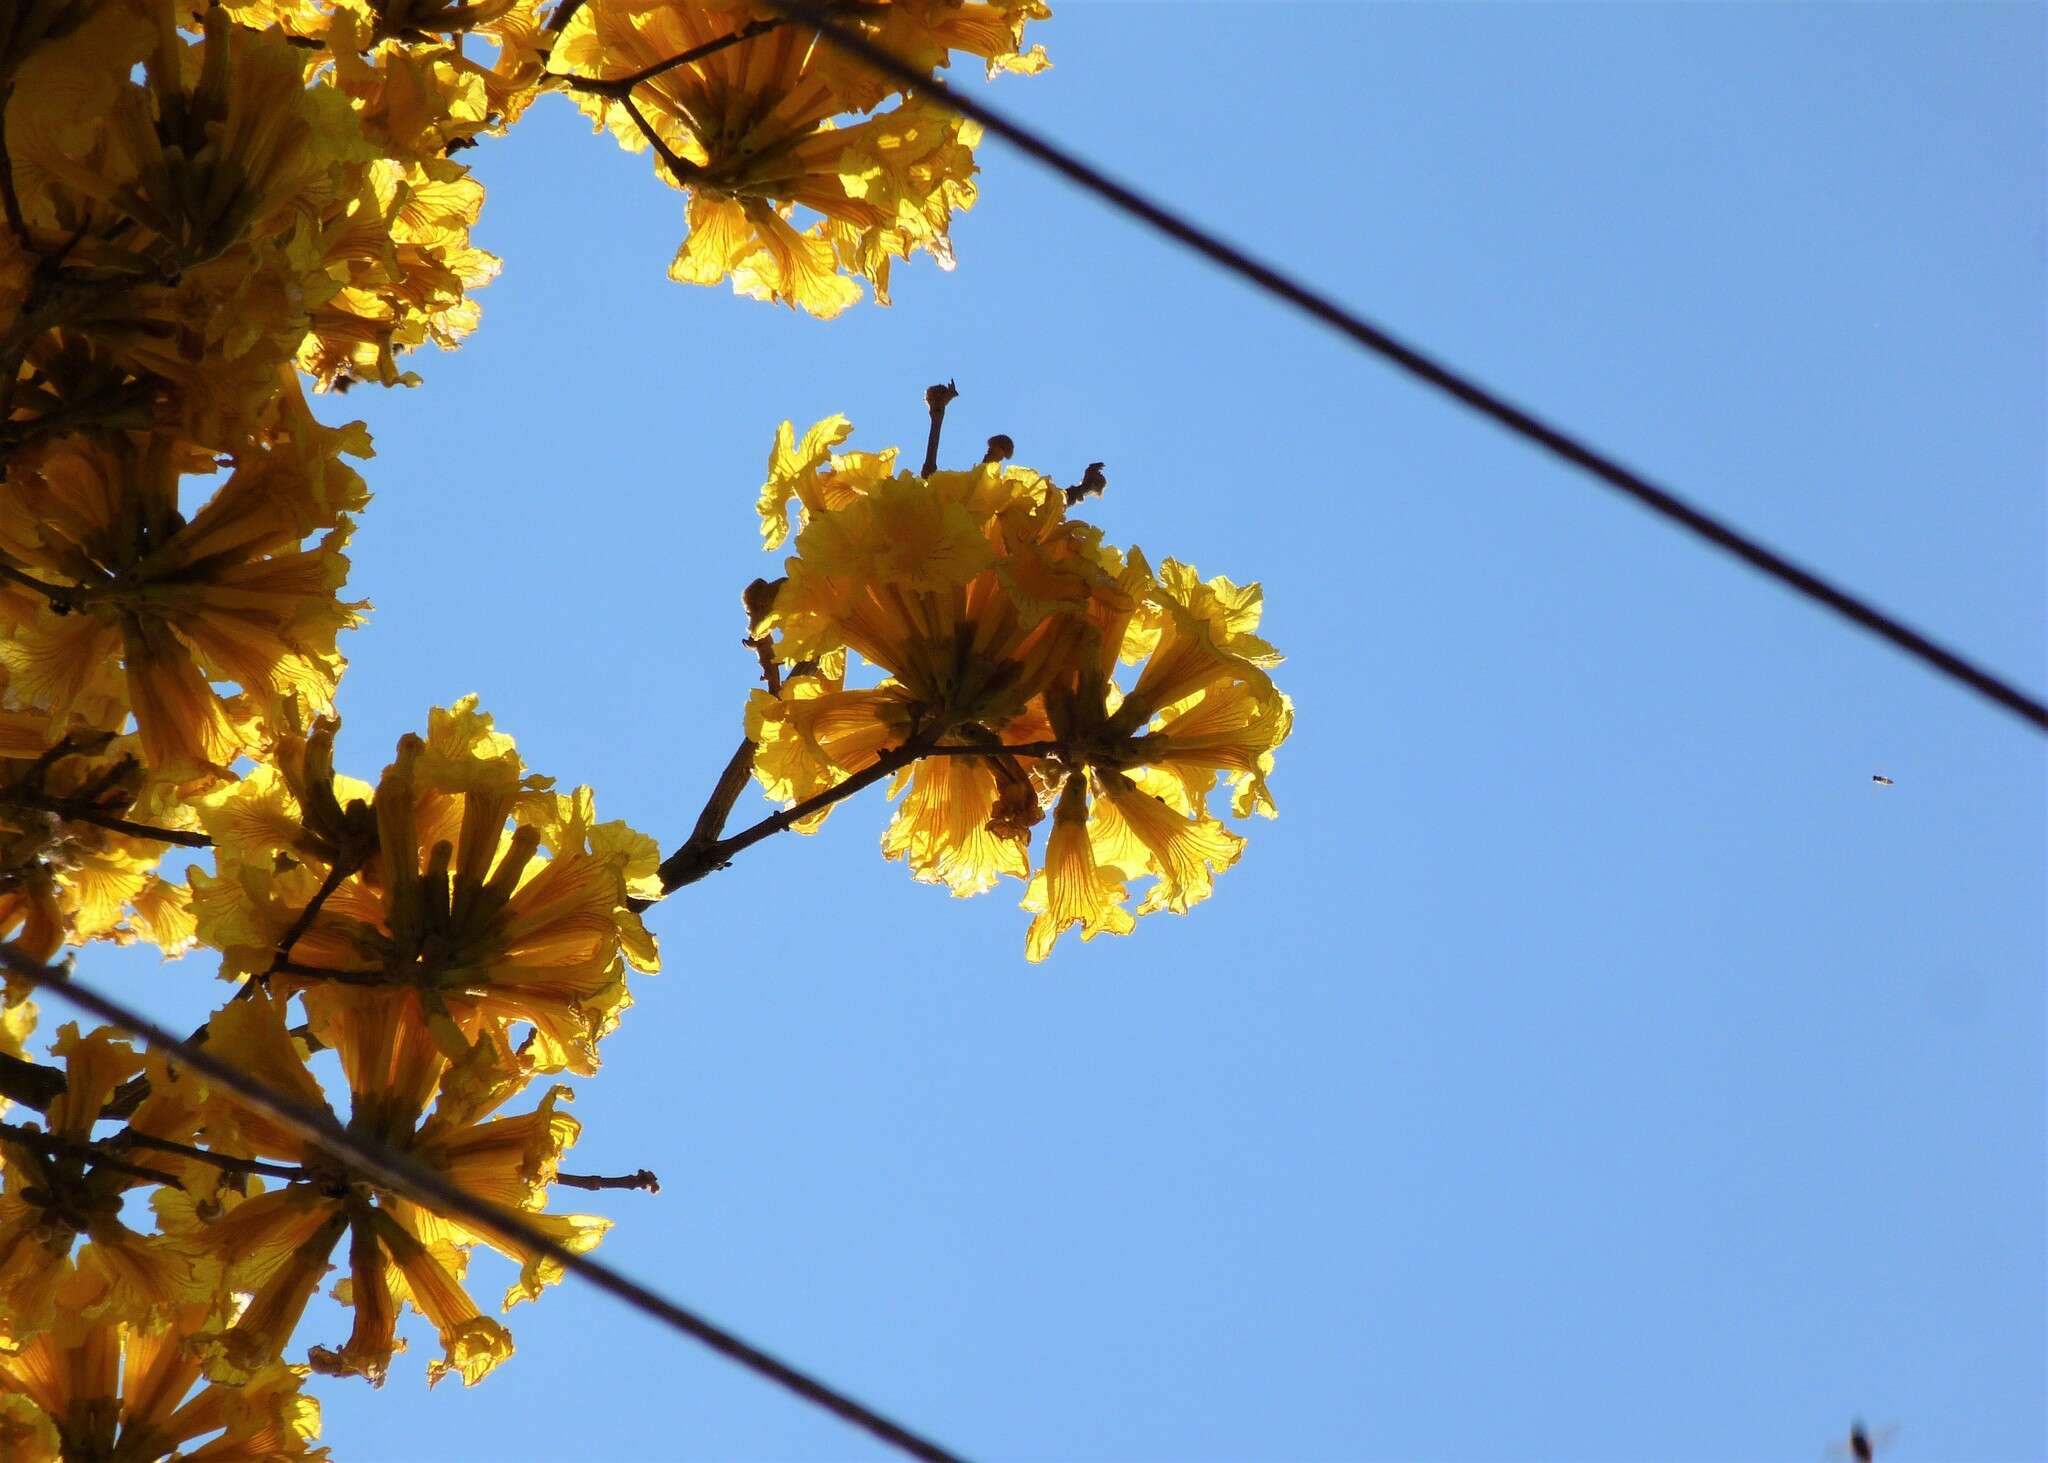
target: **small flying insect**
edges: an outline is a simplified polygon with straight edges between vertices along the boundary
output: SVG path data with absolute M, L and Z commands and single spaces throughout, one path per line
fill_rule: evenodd
M 1827 1456 L 1836 1459 L 1847 1458 L 1856 1463 L 1874 1463 L 1880 1448 L 1889 1448 L 1899 1432 L 1897 1425 L 1891 1425 L 1872 1431 L 1859 1419 L 1852 1421 L 1847 1439 L 1830 1445 Z
M 1894 780 L 1890 777 L 1881 773 L 1879 774 L 1872 774 L 1872 783 L 1877 785 L 1887 787 L 1895 786 Z

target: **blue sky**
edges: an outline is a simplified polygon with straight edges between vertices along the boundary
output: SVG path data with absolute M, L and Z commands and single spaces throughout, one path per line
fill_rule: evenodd
M 823 323 L 661 277 L 683 226 L 679 198 L 555 100 L 470 157 L 491 192 L 480 239 L 507 259 L 470 345 L 417 361 L 425 386 L 323 404 L 369 420 L 380 446 L 352 584 L 377 610 L 350 642 L 342 762 L 370 777 L 430 706 L 476 690 L 533 764 L 674 846 L 733 746 L 750 682 L 737 596 L 765 561 L 751 506 L 776 423 L 848 412 L 860 445 L 921 444 L 925 384 L 958 378 L 945 458 L 964 463 L 994 431 L 1063 482 L 1103 459 L 1111 490 L 1085 508 L 1111 539 L 1263 584 L 1299 720 L 1273 783 L 1281 807 L 1207 905 L 1027 966 L 1015 893 L 955 902 L 878 857 L 879 799 L 850 804 L 814 839 L 776 838 L 653 913 L 666 958 L 578 1098 L 581 1169 L 659 1171 L 662 1194 L 594 1196 L 619 1222 L 604 1257 L 973 1457 L 1028 1459 L 1815 1459 L 1855 1414 L 1900 1425 L 1897 1459 L 2020 1460 L 2048 1454 L 2044 1166 L 2045 759 L 2026 727 L 1461 413 L 990 145 L 954 272 L 903 270 L 894 305 Z M 989 97 L 2038 692 L 2044 670 L 2044 11 L 2035 5 L 1066 4 L 1043 32 L 1057 69 Z M 340 1459 L 852 1459 L 878 1455 L 863 1438 L 595 1296 L 566 1287 L 509 1317 L 520 1353 L 476 1390 L 423 1390 L 424 1330 L 384 1391 L 317 1382 Z M 198 970 L 104 959 L 163 1010 L 199 1010 Z

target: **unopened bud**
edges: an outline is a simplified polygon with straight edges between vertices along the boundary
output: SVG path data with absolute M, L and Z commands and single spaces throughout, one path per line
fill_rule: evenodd
M 1106 487 L 1106 479 L 1103 462 L 1090 463 L 1080 483 L 1065 488 L 1066 501 L 1070 507 L 1084 498 L 1103 494 Z
M 773 610 L 779 591 L 787 579 L 781 578 L 772 581 L 762 578 L 756 578 L 743 590 L 743 604 L 748 616 L 748 626 L 750 633 L 758 630 L 761 623 Z

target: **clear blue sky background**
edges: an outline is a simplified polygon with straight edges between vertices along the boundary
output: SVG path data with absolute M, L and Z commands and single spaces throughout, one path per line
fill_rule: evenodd
M 953 902 L 878 857 L 879 801 L 852 804 L 817 839 L 776 839 L 653 915 L 667 958 L 579 1098 L 579 1168 L 658 1170 L 663 1194 L 594 1196 L 620 1222 L 604 1256 L 977 1459 L 1815 1459 L 1856 1413 L 1902 1424 L 1897 1459 L 2040 1459 L 2044 1439 L 2044 756 L 2026 728 L 1305 326 L 990 144 L 956 273 L 904 270 L 891 311 L 864 306 L 832 325 L 661 278 L 682 226 L 680 199 L 554 100 L 472 157 L 491 194 L 480 238 L 508 261 L 463 352 L 419 359 L 423 388 L 326 402 L 369 419 L 380 447 L 352 582 L 377 613 L 349 643 L 343 761 L 371 777 L 428 706 L 475 689 L 534 764 L 673 845 L 732 747 L 753 665 L 737 644 L 739 587 L 764 571 L 751 504 L 775 424 L 849 412 L 865 445 L 921 442 L 925 384 L 958 377 L 947 458 L 965 463 L 996 430 L 1062 481 L 1102 458 L 1112 487 L 1086 510 L 1117 541 L 1263 583 L 1299 719 L 1274 784 L 1282 808 L 1206 906 L 1026 967 L 1015 893 Z M 1065 3 L 1043 33 L 1058 69 L 990 96 L 2029 686 L 2044 671 L 2044 10 L 2025 4 L 1742 6 Z M 317 1382 L 337 1456 L 348 1460 L 835 1459 L 877 1456 L 863 1438 L 573 1285 L 511 1315 L 519 1355 L 479 1389 L 423 1391 L 424 1330 L 384 1391 Z M 170 1007 L 192 981 L 122 961 Z

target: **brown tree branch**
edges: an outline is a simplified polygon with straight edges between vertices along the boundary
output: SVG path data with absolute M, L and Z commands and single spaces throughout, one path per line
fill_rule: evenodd
M 726 866 L 735 854 L 878 782 L 927 755 L 938 732 L 915 733 L 899 747 L 881 754 L 874 763 L 830 788 L 762 820 L 736 834 L 694 847 L 687 843 L 661 865 L 663 894 L 668 894 Z
M 293 1182 L 305 1181 L 312 1175 L 301 1167 L 224 1154 L 129 1130 L 106 1140 L 110 1145 L 126 1144 L 198 1160 L 231 1173 L 271 1177 Z
M 149 399 L 148 389 L 142 382 L 121 382 L 51 407 L 36 415 L 17 420 L 0 421 L 0 453 L 15 453 L 51 435 L 69 431 L 82 421 L 117 427 L 140 425 Z M 17 402 L 15 410 L 28 404 Z
M 273 961 L 271 972 L 295 976 L 304 979 L 312 979 L 359 986 L 379 986 L 405 983 L 404 978 L 382 970 L 355 971 L 308 965 L 288 960 Z
M 630 1174 L 610 1176 L 556 1173 L 556 1183 L 570 1187 L 590 1191 L 617 1189 L 641 1190 L 654 1194 L 660 1193 L 660 1181 L 652 1171 L 644 1168 Z
M 0 1097 L 24 1107 L 39 1111 L 45 1110 L 50 1102 L 67 1090 L 68 1082 L 62 1070 L 0 1052 Z
M 361 864 L 344 856 L 336 859 L 308 904 L 301 909 L 277 943 L 270 966 L 253 982 L 246 982 L 236 998 L 243 996 L 257 984 L 267 985 L 268 979 L 286 965 L 297 942 L 306 933 L 326 902 L 346 878 Z
M 190 847 L 210 847 L 213 841 L 205 835 L 138 822 L 124 818 L 99 800 L 137 765 L 125 755 L 69 794 L 59 796 L 45 791 L 46 778 L 55 766 L 69 757 L 96 755 L 116 738 L 113 732 L 80 733 L 74 730 L 44 749 L 27 768 L 0 790 L 0 808 L 15 807 L 47 812 L 67 820 L 87 823 L 132 836 Z
M 667 892 L 690 880 L 682 878 L 683 871 L 693 868 L 715 848 L 738 799 L 750 781 L 756 747 L 750 739 L 743 739 L 721 773 L 689 836 L 659 867 L 663 890 Z
M 927 445 L 920 475 L 928 479 L 936 470 L 943 420 L 948 406 L 960 394 L 954 381 L 928 386 L 925 397 L 930 417 Z
M 0 1123 L 0 1139 L 51 1157 L 79 1157 L 95 1168 L 105 1168 L 146 1181 L 182 1189 L 182 1182 L 173 1175 L 128 1162 L 108 1153 L 99 1144 L 79 1141 L 24 1125 Z
M 192 848 L 211 848 L 214 840 L 204 834 L 141 823 L 120 817 L 86 800 L 15 791 L 0 792 L 0 807 L 9 805 L 49 812 L 63 819 L 89 824 L 127 835 Z
M 28 588 L 43 596 L 60 614 L 69 614 L 79 608 L 83 598 L 83 591 L 76 587 L 57 585 L 38 579 L 0 558 L 0 579 L 5 579 Z
M 624 94 L 617 99 L 668 168 L 679 186 L 693 181 L 702 174 L 702 169 L 682 157 L 661 137 L 629 94 Z
M 1042 741 L 1033 743 L 1007 744 L 992 742 L 984 745 L 966 744 L 955 744 L 932 746 L 923 755 L 941 757 L 987 757 L 1010 756 L 1038 758 L 1078 754 L 1080 750 L 1077 746 L 1057 741 Z
M 573 90 L 622 101 L 633 88 L 681 66 L 688 65 L 787 24 L 783 16 L 753 19 L 738 30 L 637 70 L 624 76 L 613 78 L 593 78 L 549 71 L 543 73 L 545 79 L 561 83 Z
M 541 40 L 537 49 L 543 68 L 551 60 L 555 44 L 569 23 L 581 9 L 586 0 L 560 0 L 541 29 Z
M 775 656 L 775 645 L 771 636 L 763 635 L 747 639 L 741 642 L 754 651 L 759 661 L 763 680 L 771 696 L 780 694 L 782 680 L 779 666 Z
M 35 253 L 18 194 L 11 155 L 5 133 L 5 119 L 13 88 L 11 83 L 0 90 L 0 207 L 4 207 L 6 224 L 25 253 Z
M 738 29 L 617 78 L 593 78 L 549 71 L 543 73 L 544 79 L 564 84 L 571 89 L 620 101 L 637 86 L 672 70 L 696 62 L 790 23 L 789 17 L 779 16 L 755 18 Z M 557 36 L 583 5 L 584 0 L 565 0 L 546 25 L 546 31 Z M 872 0 L 843 0 L 827 7 L 830 11 L 846 13 L 879 8 Z M 550 42 L 548 56 L 553 53 Z
M 362 860 L 351 860 L 343 856 L 334 863 L 310 902 L 300 911 L 279 941 L 269 966 L 255 978 L 244 980 L 232 999 L 237 1001 L 249 998 L 260 988 L 266 989 L 271 976 L 284 969 L 298 974 L 312 968 L 291 966 L 288 954 L 310 926 L 322 906 L 344 879 L 362 865 Z M 151 1090 L 146 1073 L 137 1073 L 117 1088 L 101 1114 L 102 1118 L 130 1117 Z M 205 1042 L 210 1025 L 203 1022 L 188 1039 L 195 1043 Z M 333 972 L 327 978 L 342 979 L 343 973 Z
M 148 1096 L 151 1090 L 148 1076 L 139 1072 L 117 1087 L 99 1114 L 100 1121 L 124 1121 L 130 1118 Z M 205 1028 L 203 1026 L 197 1034 L 203 1036 Z

